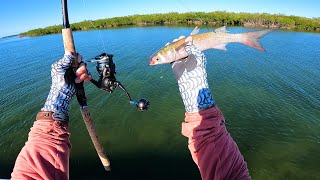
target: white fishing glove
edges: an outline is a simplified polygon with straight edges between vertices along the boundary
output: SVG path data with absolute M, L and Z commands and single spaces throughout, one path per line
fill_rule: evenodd
M 186 112 L 197 112 L 201 110 L 207 109 L 215 105 L 215 102 L 211 94 L 207 81 L 206 64 L 207 61 L 205 55 L 194 46 L 192 42 L 192 37 L 189 36 L 186 40 L 187 44 L 184 48 L 189 55 L 186 59 L 176 61 L 172 63 L 172 68 L 178 82 L 179 89 L 185 108 Z
M 54 112 L 53 115 L 53 120 L 68 121 L 69 117 L 68 118 L 69 105 L 72 98 L 75 95 L 76 91 L 74 84 L 74 81 L 78 83 L 84 80 L 89 81 L 92 77 L 86 68 L 84 63 L 82 63 L 82 58 L 79 54 L 77 60 L 80 64 L 80 67 L 75 74 L 71 73 L 66 76 L 66 71 L 72 71 L 71 67 L 72 61 L 76 58 L 70 53 L 66 53 L 63 58 L 52 64 L 51 75 L 52 79 L 52 83 L 50 91 L 44 106 L 40 111 L 50 111 Z

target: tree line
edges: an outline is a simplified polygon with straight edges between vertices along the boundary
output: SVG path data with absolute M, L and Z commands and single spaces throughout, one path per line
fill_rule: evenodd
M 87 20 L 80 22 L 71 24 L 71 28 L 73 31 L 88 30 L 97 28 L 99 29 L 103 29 L 115 27 L 133 25 L 138 26 L 157 25 L 182 24 L 205 25 L 221 26 L 224 25 L 228 26 L 261 27 L 266 28 L 281 29 L 303 31 L 313 31 L 320 32 L 320 17 L 316 18 L 310 18 L 295 16 L 290 16 L 279 14 L 255 13 L 237 13 L 221 11 L 216 11 L 214 12 L 196 12 L 178 13 L 174 12 L 142 15 L 134 15 L 101 19 L 91 21 Z M 40 28 L 21 33 L 20 36 L 38 36 L 52 34 L 61 33 L 61 24 L 44 28 Z

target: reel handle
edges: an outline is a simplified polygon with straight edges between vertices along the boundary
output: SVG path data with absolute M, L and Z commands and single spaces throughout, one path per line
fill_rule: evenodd
M 149 101 L 143 98 L 138 101 L 132 100 L 128 92 L 121 83 L 117 81 L 116 84 L 117 86 L 125 92 L 129 100 L 129 103 L 132 104 L 136 105 L 137 109 L 140 111 L 144 111 L 149 110 L 147 109 L 151 106 L 150 105 Z

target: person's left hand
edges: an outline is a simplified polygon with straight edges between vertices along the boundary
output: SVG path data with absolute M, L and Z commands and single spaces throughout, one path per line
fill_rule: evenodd
M 206 64 L 207 62 L 205 54 L 201 51 L 197 49 L 193 42 L 192 36 L 188 36 L 186 39 L 184 36 L 180 36 L 179 39 L 172 40 L 174 42 L 178 40 L 185 38 L 186 46 L 185 44 L 185 49 L 189 56 L 183 59 L 178 60 L 171 63 L 173 71 L 175 75 L 178 82 L 179 89 L 185 108 L 186 112 L 197 112 L 201 110 L 207 109 L 215 105 L 215 102 L 210 89 L 207 81 Z
M 80 65 L 74 74 L 65 72 L 72 72 L 71 62 L 75 60 L 75 56 L 70 52 L 66 51 L 64 57 L 53 64 L 52 63 L 51 75 L 52 79 L 52 83 L 50 91 L 44 106 L 40 111 L 50 111 L 55 112 L 53 116 L 54 120 L 68 121 L 68 114 L 69 106 L 70 102 L 76 91 L 74 83 L 79 83 L 83 81 L 86 82 L 90 81 L 92 78 L 91 74 L 87 71 L 86 64 L 82 62 L 82 56 L 77 53 L 77 60 Z

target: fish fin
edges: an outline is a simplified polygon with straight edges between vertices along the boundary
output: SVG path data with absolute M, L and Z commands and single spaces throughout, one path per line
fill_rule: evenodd
M 185 47 L 188 43 L 189 42 L 185 42 L 183 43 L 176 48 L 175 49 L 176 52 L 180 52 L 182 49 L 183 51 Z
M 226 30 L 226 26 L 222 26 L 224 27 L 221 27 L 217 29 L 214 30 L 214 32 L 219 33 L 225 33 L 229 32 Z
M 212 48 L 222 50 L 227 50 L 226 47 L 227 44 L 222 44 L 215 46 Z
M 266 51 L 261 44 L 260 45 L 259 39 L 267 34 L 273 30 L 260 30 L 262 31 L 248 32 L 243 34 L 244 37 L 242 42 L 241 40 L 241 43 L 259 50 L 263 52 L 267 52 Z
M 190 34 L 190 36 L 193 35 L 199 34 L 198 33 L 200 29 L 200 27 L 199 29 L 197 25 Z

